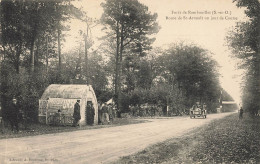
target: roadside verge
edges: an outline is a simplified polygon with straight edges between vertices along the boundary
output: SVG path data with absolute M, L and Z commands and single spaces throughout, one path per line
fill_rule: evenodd
M 260 163 L 260 117 L 256 117 L 252 118 L 247 115 L 240 121 L 237 114 L 233 114 L 222 119 L 215 120 L 203 127 L 197 128 L 188 134 L 178 138 L 174 138 L 151 146 L 142 151 L 132 155 L 120 158 L 119 160 L 113 163 L 175 163 L 245 163 Z

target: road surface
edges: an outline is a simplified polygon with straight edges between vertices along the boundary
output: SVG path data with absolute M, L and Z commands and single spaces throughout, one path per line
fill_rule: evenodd
M 149 122 L 106 128 L 86 130 L 77 131 L 52 134 L 10 139 L 4 139 L 0 140 L 0 163 L 12 163 L 16 164 L 25 163 L 38 163 L 36 164 L 51 163 L 55 164 L 58 163 L 64 164 L 77 163 L 91 164 L 96 163 L 108 163 L 118 159 L 119 157 L 129 155 L 142 150 L 148 146 L 171 138 L 178 137 L 196 128 L 206 124 L 213 120 L 222 118 L 233 113 L 223 113 L 221 114 L 216 114 L 208 115 L 207 119 L 191 119 L 187 117 L 180 117 L 160 119 L 150 119 Z

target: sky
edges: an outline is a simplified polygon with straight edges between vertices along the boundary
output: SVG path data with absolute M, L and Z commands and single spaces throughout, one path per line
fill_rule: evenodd
M 183 42 L 192 43 L 197 45 L 212 52 L 212 57 L 219 63 L 220 67 L 219 71 L 221 75 L 220 79 L 221 85 L 239 104 L 240 100 L 240 84 L 242 75 L 242 71 L 235 68 L 238 61 L 230 56 L 231 53 L 227 46 L 225 39 L 228 30 L 231 30 L 236 24 L 236 22 L 246 20 L 243 8 L 237 8 L 235 4 L 230 0 L 154 0 L 140 0 L 138 1 L 146 5 L 151 13 L 158 13 L 158 22 L 161 28 L 159 32 L 155 35 L 156 40 L 152 46 L 166 48 L 170 43 Z M 104 11 L 100 5 L 104 0 L 80 0 L 75 3 L 75 6 L 80 7 L 87 12 L 88 17 L 99 19 Z M 79 37 L 79 29 L 84 30 L 87 26 L 78 21 L 74 20 L 71 23 L 71 30 L 69 33 L 69 38 L 63 49 L 67 50 L 75 48 L 76 39 Z M 93 39 L 102 36 L 101 27 L 97 26 L 91 29 L 91 35 Z M 96 41 L 93 47 L 98 47 L 99 41 Z

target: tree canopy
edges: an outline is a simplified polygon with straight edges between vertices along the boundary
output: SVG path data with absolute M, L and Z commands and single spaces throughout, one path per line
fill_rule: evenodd
M 103 24 L 107 27 L 107 36 L 114 38 L 115 46 L 115 77 L 114 75 L 115 83 L 115 97 L 117 104 L 118 108 L 122 109 L 121 104 L 122 73 L 123 67 L 123 61 L 125 57 L 134 54 L 138 54 L 138 56 L 145 56 L 148 50 L 151 49 L 151 44 L 156 39 L 148 37 L 150 35 L 158 32 L 159 27 L 156 21 L 157 17 L 157 14 L 151 14 L 148 9 L 148 7 L 142 4 L 136 0 L 107 0 L 102 6 L 104 10 L 101 20 Z
M 17 97 L 19 106 L 33 121 L 37 121 L 38 100 L 47 86 L 51 84 L 87 84 L 92 85 L 96 93 L 98 101 L 104 103 L 113 97 L 120 112 L 129 112 L 129 105 L 137 105 L 148 104 L 157 105 L 165 111 L 167 106 L 176 111 L 186 111 L 195 101 L 206 102 L 210 107 L 212 113 L 219 103 L 220 92 L 221 88 L 218 79 L 218 65 L 211 57 L 211 53 L 204 48 L 191 44 L 172 44 L 167 50 L 152 46 L 160 27 L 157 21 L 157 14 L 150 12 L 148 7 L 136 0 L 107 0 L 101 4 L 104 11 L 100 20 L 105 35 L 101 38 L 102 44 L 98 47 L 92 46 L 91 31 L 87 13 L 74 6 L 71 0 L 40 1 L 34 0 L 2 0 L 0 8 L 1 27 L 0 36 L 0 69 L 1 104 L 4 109 L 13 97 Z M 77 19 L 87 24 L 86 31 L 78 31 L 81 37 L 74 48 L 65 52 L 62 48 L 62 44 L 66 42 L 64 32 L 71 29 L 66 23 L 72 19 Z M 238 40 L 232 39 L 232 45 L 242 48 Z M 250 36 L 244 40 L 251 46 Z M 253 50 L 246 48 L 242 49 L 251 53 Z M 248 58 L 249 64 L 252 58 Z M 249 29 L 249 24 L 245 33 Z
M 238 7 L 242 7 L 246 8 L 245 12 L 249 19 L 248 21 L 244 22 L 238 22 L 236 28 L 232 31 L 230 31 L 227 37 L 227 42 L 228 40 L 229 45 L 233 52 L 233 56 L 240 59 L 241 63 L 238 68 L 245 69 L 246 73 L 243 80 L 243 95 L 242 97 L 243 105 L 247 111 L 249 111 L 254 115 L 260 107 L 260 96 L 259 98 L 260 90 L 260 4 L 258 0 L 234 0 Z

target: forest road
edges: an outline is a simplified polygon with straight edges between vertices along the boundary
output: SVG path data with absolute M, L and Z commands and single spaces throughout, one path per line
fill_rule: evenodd
M 175 117 L 155 119 L 148 119 L 150 122 L 105 128 L 60 133 L 34 136 L 29 137 L 4 139 L 0 140 L 0 163 L 3 164 L 10 163 L 17 164 L 30 163 L 41 164 L 45 163 L 60 164 L 76 164 L 81 163 L 85 164 L 108 163 L 116 160 L 120 157 L 132 154 L 142 150 L 148 146 L 168 139 L 181 136 L 196 128 L 207 124 L 213 120 L 219 119 L 234 113 L 223 113 L 219 114 L 214 114 L 208 115 L 206 119 L 201 118 L 195 119 L 191 119 L 188 117 Z

